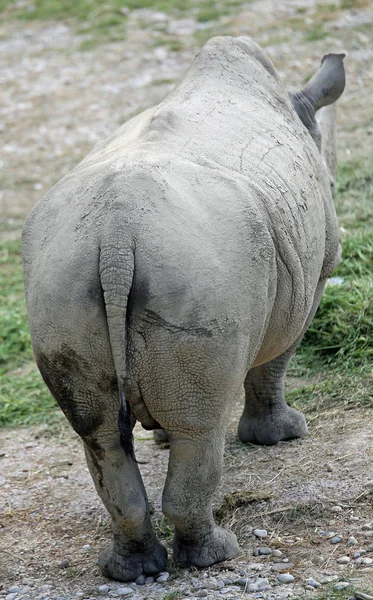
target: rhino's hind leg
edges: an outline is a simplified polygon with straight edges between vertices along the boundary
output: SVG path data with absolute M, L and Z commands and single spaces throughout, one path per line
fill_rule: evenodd
M 126 455 L 120 443 L 120 436 L 118 426 L 118 416 L 119 402 L 116 377 L 109 359 L 105 364 L 105 357 L 110 354 L 96 354 L 101 359 L 96 361 L 64 346 L 58 353 L 49 351 L 48 355 L 38 352 L 37 357 L 38 365 L 49 388 L 68 418 L 71 424 L 83 441 L 88 466 L 97 491 L 112 519 L 113 533 L 113 543 L 100 555 L 99 564 L 105 576 L 124 581 L 133 580 L 141 574 L 153 574 L 163 570 L 165 566 L 167 555 L 165 548 L 158 542 L 151 525 L 147 497 L 137 463 L 131 457 Z
M 217 526 L 214 521 L 211 502 L 213 494 L 220 480 L 222 469 L 225 431 L 216 424 L 217 429 L 200 434 L 178 437 L 171 436 L 169 468 L 163 496 L 163 512 L 175 525 L 175 534 L 173 548 L 175 562 L 202 568 L 207 567 L 217 562 L 233 558 L 239 553 L 239 549 L 236 537 L 232 532 Z
M 119 434 L 114 430 L 110 436 L 106 430 L 102 436 L 96 435 L 94 441 L 85 441 L 85 451 L 88 465 L 98 493 L 110 514 L 112 519 L 113 531 L 113 541 L 101 554 L 99 558 L 99 565 L 104 575 L 111 578 L 123 581 L 130 581 L 142 574 L 152 575 L 161 571 L 165 568 L 167 556 L 166 550 L 157 540 L 151 526 L 148 502 L 138 466 L 130 456 L 126 456 L 119 442 Z
M 242 442 L 266 445 L 272 445 L 282 440 L 287 440 L 304 436 L 309 432 L 304 415 L 298 411 L 288 406 L 284 397 L 284 391 L 286 371 L 290 360 L 314 316 L 319 305 L 326 280 L 319 281 L 315 294 L 313 305 L 302 332 L 294 344 L 285 352 L 274 360 L 250 370 L 247 375 L 244 383 L 246 400 L 244 410 L 239 423 L 238 436 Z
M 305 418 L 302 413 L 288 406 L 284 398 L 284 383 L 287 366 L 293 352 L 288 351 L 281 356 L 270 362 L 250 370 L 244 383 L 246 399 L 244 411 L 239 422 L 238 433 L 241 442 L 268 445 L 272 445 L 282 440 L 286 440 L 303 436 L 307 434 L 307 426 Z

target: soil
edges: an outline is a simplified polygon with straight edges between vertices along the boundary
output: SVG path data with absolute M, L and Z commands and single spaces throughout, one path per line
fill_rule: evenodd
M 2 237 L 18 236 L 25 215 L 48 188 L 74 167 L 93 145 L 134 114 L 161 100 L 189 65 L 206 30 L 192 18 L 176 19 L 151 10 L 137 10 L 130 13 L 127 39 L 83 52 L 79 49 L 82 39 L 69 25 L 52 23 L 8 23 L 0 28 L 0 76 L 3 102 L 0 108 L 0 133 L 3 153 L 0 161 Z M 355 551 L 365 558 L 373 557 L 372 509 L 373 497 L 373 435 L 371 411 L 335 409 L 310 422 L 311 437 L 271 447 L 242 446 L 234 430 L 241 407 L 236 406 L 227 438 L 224 476 L 214 501 L 220 517 L 237 534 L 242 552 L 238 558 L 202 572 L 177 570 L 169 563 L 170 581 L 134 590 L 138 598 L 162 598 L 173 590 L 192 597 L 198 581 L 239 578 L 241 572 L 267 574 L 272 585 L 277 581 L 274 556 L 253 557 L 253 550 L 263 545 L 281 550 L 296 581 L 292 584 L 275 588 L 268 594 L 303 598 L 320 593 L 304 589 L 306 577 L 313 577 L 323 585 L 336 580 L 350 581 L 357 588 L 373 591 L 373 566 L 352 558 Z M 0 596 L 5 596 L 12 585 L 30 586 L 30 599 L 44 593 L 44 597 L 98 597 L 97 586 L 106 583 L 95 562 L 99 551 L 110 539 L 110 521 L 96 494 L 86 466 L 80 441 L 65 424 L 57 431 L 36 427 L 0 431 Z M 238 35 L 252 35 L 267 51 L 285 81 L 297 88 L 317 67 L 323 54 L 347 50 L 348 87 L 339 104 L 341 161 L 361 154 L 372 145 L 373 37 L 373 8 L 370 2 L 357 2 L 356 9 L 339 11 L 326 24 L 327 37 L 306 41 L 304 31 L 318 21 L 318 6 L 326 4 L 306 0 L 277 2 L 258 0 L 238 9 L 236 15 L 222 18 L 213 31 Z M 160 512 L 161 493 L 167 467 L 168 451 L 156 445 L 149 434 L 136 427 L 136 449 L 148 494 L 154 508 L 153 518 L 161 539 L 170 546 L 170 526 Z M 260 542 L 252 533 L 253 528 L 265 528 L 270 535 Z M 342 539 L 335 545 L 319 531 L 334 532 Z M 176 53 L 169 42 L 177 37 L 182 46 Z M 338 564 L 336 558 L 347 555 L 352 559 L 347 565 Z M 242 592 L 227 592 L 226 597 L 252 597 Z M 303 29 L 290 21 L 300 15 L 304 20 Z M 355 536 L 358 545 L 347 546 L 348 537 Z

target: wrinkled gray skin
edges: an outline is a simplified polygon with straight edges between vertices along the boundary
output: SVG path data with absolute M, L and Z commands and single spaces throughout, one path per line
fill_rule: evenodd
M 317 75 L 301 93 L 289 97 L 274 68 L 260 48 L 248 38 L 215 38 L 208 41 L 177 88 L 159 105 L 135 117 L 97 147 L 34 207 L 24 226 L 23 243 L 28 313 L 35 356 L 44 380 L 74 428 L 83 439 L 88 465 L 97 490 L 113 520 L 114 543 L 102 553 L 99 562 L 105 576 L 128 581 L 143 573 L 151 575 L 165 568 L 166 552 L 151 528 L 147 498 L 137 463 L 132 459 L 128 436 L 121 447 L 118 429 L 119 392 L 125 392 L 121 425 L 138 420 L 146 427 L 166 431 L 170 441 L 170 460 L 163 496 L 163 511 L 175 524 L 174 559 L 201 567 L 238 555 L 236 536 L 213 523 L 211 500 L 222 473 L 224 440 L 230 409 L 244 386 L 247 400 L 238 430 L 241 441 L 267 445 L 308 433 L 304 417 L 284 401 L 284 377 L 289 359 L 315 313 L 326 279 L 339 261 L 338 227 L 329 183 L 335 172 L 335 108 L 327 106 L 319 127 L 314 120 L 315 110 L 336 100 L 344 89 L 343 57 L 329 54 Z

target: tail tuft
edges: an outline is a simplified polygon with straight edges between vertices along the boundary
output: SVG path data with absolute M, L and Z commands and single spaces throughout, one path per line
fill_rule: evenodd
M 118 424 L 120 435 L 120 441 L 121 445 L 124 450 L 125 454 L 130 457 L 136 462 L 134 453 L 133 438 L 131 422 L 131 415 L 130 406 L 127 400 L 126 400 L 124 392 L 120 390 L 120 405 L 118 417 Z

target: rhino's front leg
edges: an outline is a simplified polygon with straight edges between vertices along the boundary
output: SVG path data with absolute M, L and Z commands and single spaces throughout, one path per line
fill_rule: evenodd
M 163 496 L 163 513 L 175 523 L 174 558 L 176 562 L 201 567 L 207 567 L 217 562 L 235 557 L 239 551 L 236 536 L 231 532 L 217 526 L 214 521 L 212 511 L 212 496 L 219 482 L 222 470 L 225 427 L 217 425 L 216 429 L 190 436 L 178 436 L 170 435 L 170 458 L 167 478 Z
M 280 441 L 304 436 L 309 432 L 304 415 L 298 411 L 288 406 L 284 397 L 284 392 L 286 371 L 290 360 L 314 316 L 319 305 L 326 280 L 319 281 L 315 294 L 313 305 L 302 332 L 294 344 L 284 353 L 272 361 L 252 369 L 247 374 L 244 385 L 245 389 L 245 407 L 239 423 L 238 436 L 242 442 L 266 445 L 272 445 Z
M 245 407 L 239 423 L 238 432 L 241 442 L 265 445 L 271 445 L 283 440 L 293 439 L 307 434 L 307 426 L 305 418 L 302 413 L 288 406 L 284 397 L 284 384 L 287 366 L 293 351 L 289 351 L 270 362 L 250 370 L 245 380 Z
M 142 574 L 152 575 L 164 569 L 167 557 L 167 553 L 165 549 L 157 540 L 151 526 L 149 510 L 146 494 L 138 467 L 131 457 L 126 456 L 119 442 L 119 433 L 114 429 L 110 435 L 106 430 L 105 435 L 96 432 L 94 439 L 85 440 L 85 450 L 88 466 L 98 493 L 111 516 L 113 528 L 113 543 L 101 553 L 99 560 L 100 568 L 105 576 L 124 581 L 130 581 Z

